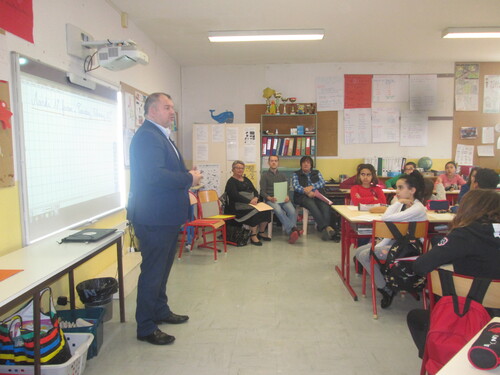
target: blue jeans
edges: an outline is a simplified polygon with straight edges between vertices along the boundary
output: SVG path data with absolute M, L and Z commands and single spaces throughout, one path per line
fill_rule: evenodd
M 297 216 L 296 211 L 293 205 L 290 201 L 282 203 L 275 203 L 271 201 L 266 201 L 267 204 L 274 208 L 274 214 L 278 217 L 283 226 L 285 230 L 286 234 L 290 234 L 293 228 L 296 227 L 297 220 Z

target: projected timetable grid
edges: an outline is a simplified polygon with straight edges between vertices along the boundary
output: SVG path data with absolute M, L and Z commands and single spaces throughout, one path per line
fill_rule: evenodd
M 20 72 L 20 89 L 23 114 L 22 134 L 23 170 L 26 178 L 23 182 L 23 194 L 25 213 L 24 222 L 27 226 L 28 242 L 63 228 L 86 221 L 122 207 L 123 202 L 122 177 L 120 170 L 123 166 L 121 147 L 122 137 L 118 116 L 117 90 L 102 88 L 99 95 L 90 90 L 74 87 L 64 79 L 53 79 L 54 71 L 63 75 L 63 72 L 41 64 L 40 72 L 53 69 L 46 79 L 43 74 L 31 74 Z

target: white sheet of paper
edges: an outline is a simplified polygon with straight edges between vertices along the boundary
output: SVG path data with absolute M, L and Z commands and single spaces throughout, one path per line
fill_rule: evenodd
M 227 160 L 233 161 L 239 159 L 238 138 L 238 128 L 232 127 L 227 127 L 226 130 L 226 154 Z
M 437 88 L 437 75 L 434 74 L 430 75 L 410 75 L 410 110 L 415 111 L 426 111 L 435 109 L 436 104 Z
M 478 144 L 477 149 L 478 156 L 487 157 L 491 157 L 495 156 L 494 153 L 494 146 L 492 145 L 479 145 Z
M 225 125 L 222 125 L 218 124 L 216 125 L 212 125 L 212 143 L 217 143 L 224 142 L 224 131 Z
M 344 76 L 333 76 L 331 77 L 317 77 L 315 81 L 316 85 L 316 93 L 317 111 L 335 111 L 344 109 Z
M 371 108 L 364 108 L 362 109 L 344 109 L 344 138 L 345 144 L 354 144 L 371 143 Z
M 455 162 L 460 165 L 466 165 L 468 166 L 473 165 L 473 157 L 474 147 L 473 145 L 469 145 L 457 144 L 456 152 L 455 157 Z
M 420 112 L 413 112 L 409 111 L 401 114 L 400 144 L 400 146 L 427 146 L 428 142 L 428 118 L 427 114 Z
M 222 192 L 223 188 L 220 181 L 221 175 L 221 170 L 219 164 L 198 164 L 197 167 L 200 171 L 203 177 L 202 182 L 204 186 L 203 189 L 206 190 L 216 190 L 220 196 Z
M 244 159 L 245 163 L 255 163 L 256 161 L 256 145 L 244 145 Z
M 208 142 L 208 125 L 196 125 L 195 130 L 195 136 L 196 142 Z
M 196 154 L 197 160 L 202 161 L 208 161 L 209 159 L 209 151 L 208 144 L 206 143 L 197 143 L 196 146 Z
M 372 108 L 372 143 L 379 143 L 398 142 L 400 137 L 399 132 L 399 109 L 395 108 Z
M 483 113 L 500 113 L 500 75 L 485 75 L 484 80 L 484 86 L 483 109 Z
M 485 144 L 490 144 L 494 143 L 494 127 L 483 127 L 482 130 L 482 143 Z
M 372 81 L 372 102 L 408 102 L 409 98 L 409 75 L 374 75 Z

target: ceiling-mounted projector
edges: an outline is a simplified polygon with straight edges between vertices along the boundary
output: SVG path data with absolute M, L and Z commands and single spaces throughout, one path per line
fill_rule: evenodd
M 113 71 L 117 71 L 129 68 L 139 63 L 144 65 L 148 64 L 149 60 L 148 55 L 142 51 L 138 49 L 136 45 L 131 45 L 125 46 L 112 46 L 99 49 L 97 55 L 100 66 Z
M 137 45 L 132 40 L 122 41 L 116 41 L 108 40 L 106 41 L 98 41 L 84 42 L 81 44 L 88 48 L 98 48 L 97 55 L 98 62 L 101 67 L 114 71 L 118 71 L 126 69 L 135 65 L 138 63 L 145 65 L 149 63 L 149 58 L 147 54 L 139 49 Z

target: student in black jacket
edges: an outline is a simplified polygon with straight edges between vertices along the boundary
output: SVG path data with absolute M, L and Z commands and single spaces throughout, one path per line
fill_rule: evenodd
M 414 262 L 413 269 L 418 275 L 424 275 L 445 264 L 452 264 L 456 273 L 475 277 L 482 277 L 494 279 L 500 279 L 500 195 L 496 191 L 485 189 L 475 189 L 464 195 L 453 223 L 451 232 L 427 253 L 422 255 Z M 419 351 L 419 356 L 422 357 L 427 332 L 429 328 L 430 316 L 428 310 L 415 309 L 408 313 L 407 322 L 412 336 Z

